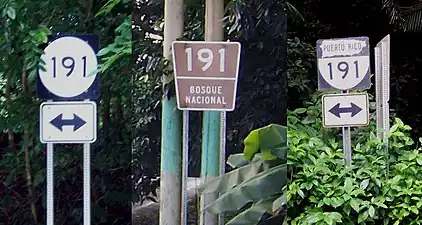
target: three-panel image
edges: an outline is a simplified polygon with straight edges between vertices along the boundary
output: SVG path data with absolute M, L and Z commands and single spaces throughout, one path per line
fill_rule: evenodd
M 419 100 L 422 96 L 420 73 L 422 69 L 422 12 L 417 1 L 402 2 L 383 0 L 360 1 L 310 0 L 94 0 L 80 1 L 52 0 L 0 0 L 0 225 L 417 225 L 422 223 L 422 111 Z

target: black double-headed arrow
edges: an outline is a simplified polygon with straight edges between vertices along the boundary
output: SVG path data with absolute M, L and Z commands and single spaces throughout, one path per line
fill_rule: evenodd
M 73 126 L 73 131 L 75 131 L 79 129 L 81 127 L 86 124 L 86 121 L 85 121 L 81 118 L 75 114 L 73 114 L 73 119 L 68 119 L 70 120 L 63 119 L 63 114 L 59 114 L 58 116 L 53 119 L 53 120 L 49 122 L 55 127 L 61 131 L 63 131 L 63 127 L 66 126 Z
M 361 111 L 362 111 L 362 108 L 361 108 L 355 104 L 354 103 L 350 103 L 351 106 L 349 107 L 345 107 L 341 108 L 340 105 L 340 103 L 337 103 L 336 105 L 329 110 L 329 112 L 336 116 L 336 117 L 341 118 L 341 114 L 346 113 L 351 113 L 351 117 L 353 117 Z

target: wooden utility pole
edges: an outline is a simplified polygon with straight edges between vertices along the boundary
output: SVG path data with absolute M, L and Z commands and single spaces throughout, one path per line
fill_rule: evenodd
M 181 201 L 182 157 L 181 140 L 182 136 L 181 111 L 177 109 L 176 96 L 172 95 L 164 94 L 162 100 L 162 125 L 161 148 L 160 208 L 160 225 L 180 225 L 181 221 Z M 181 37 L 182 37 L 184 28 L 184 7 L 183 0 L 165 0 L 164 5 L 164 31 L 163 54 L 165 58 L 169 60 L 172 58 L 171 51 L 172 42 Z M 169 75 L 163 74 L 163 91 L 173 90 L 169 86 L 174 79 L 173 74 Z

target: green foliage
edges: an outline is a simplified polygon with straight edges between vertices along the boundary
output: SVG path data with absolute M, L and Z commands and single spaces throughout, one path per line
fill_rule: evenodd
M 253 130 L 244 141 L 245 146 L 243 154 L 234 154 L 229 157 L 228 162 L 235 169 L 202 185 L 199 189 L 200 194 L 218 193 L 220 195 L 217 200 L 211 203 L 204 209 L 216 214 L 230 212 L 237 212 L 239 213 L 226 224 L 229 225 L 258 225 L 265 213 L 277 216 L 286 204 L 283 189 L 287 183 L 286 176 L 287 128 L 273 123 L 269 125 L 258 129 Z
M 256 153 L 260 152 L 263 160 L 274 160 L 277 158 L 283 159 L 287 157 L 285 149 L 286 144 L 287 145 L 286 135 L 286 130 L 279 126 L 271 124 L 267 126 L 251 131 L 249 135 L 245 138 L 244 143 L 245 147 L 243 153 L 246 160 L 252 160 Z
M 355 129 L 353 141 L 353 162 L 351 166 L 344 166 L 342 147 L 338 130 L 332 129 L 324 129 L 321 125 L 321 107 L 319 101 L 313 101 L 304 108 L 300 108 L 289 112 L 288 119 L 288 128 L 289 152 L 288 156 L 289 180 L 287 195 L 288 208 L 293 209 L 288 211 L 288 223 L 293 225 L 320 224 L 395 224 L 422 224 L 419 209 L 422 204 L 422 187 L 421 182 L 422 148 L 415 148 L 414 142 L 410 137 L 409 132 L 411 128 L 403 123 L 400 119 L 396 118 L 390 130 L 389 148 L 389 173 L 387 173 L 386 162 L 386 156 L 382 149 L 383 142 L 375 136 L 375 127 L 373 123 L 368 127 Z
M 289 96 L 295 96 L 295 98 L 289 101 L 288 108 L 295 108 L 300 107 L 301 102 L 308 100 L 310 96 L 314 93 L 317 88 L 316 79 L 317 75 L 316 70 L 316 52 L 315 47 L 301 40 L 293 34 L 290 34 L 287 39 L 287 59 L 288 69 L 287 73 L 288 79 L 288 90 Z

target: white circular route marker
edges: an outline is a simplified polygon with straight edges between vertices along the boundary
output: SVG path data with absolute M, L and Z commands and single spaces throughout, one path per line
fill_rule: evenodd
M 67 98 L 78 96 L 88 90 L 95 80 L 97 73 L 98 60 L 94 51 L 88 43 L 76 37 L 69 37 L 65 36 L 57 39 L 51 42 L 45 49 L 45 53 L 40 57 L 45 63 L 44 67 L 46 71 L 39 70 L 39 77 L 46 89 L 56 96 Z

